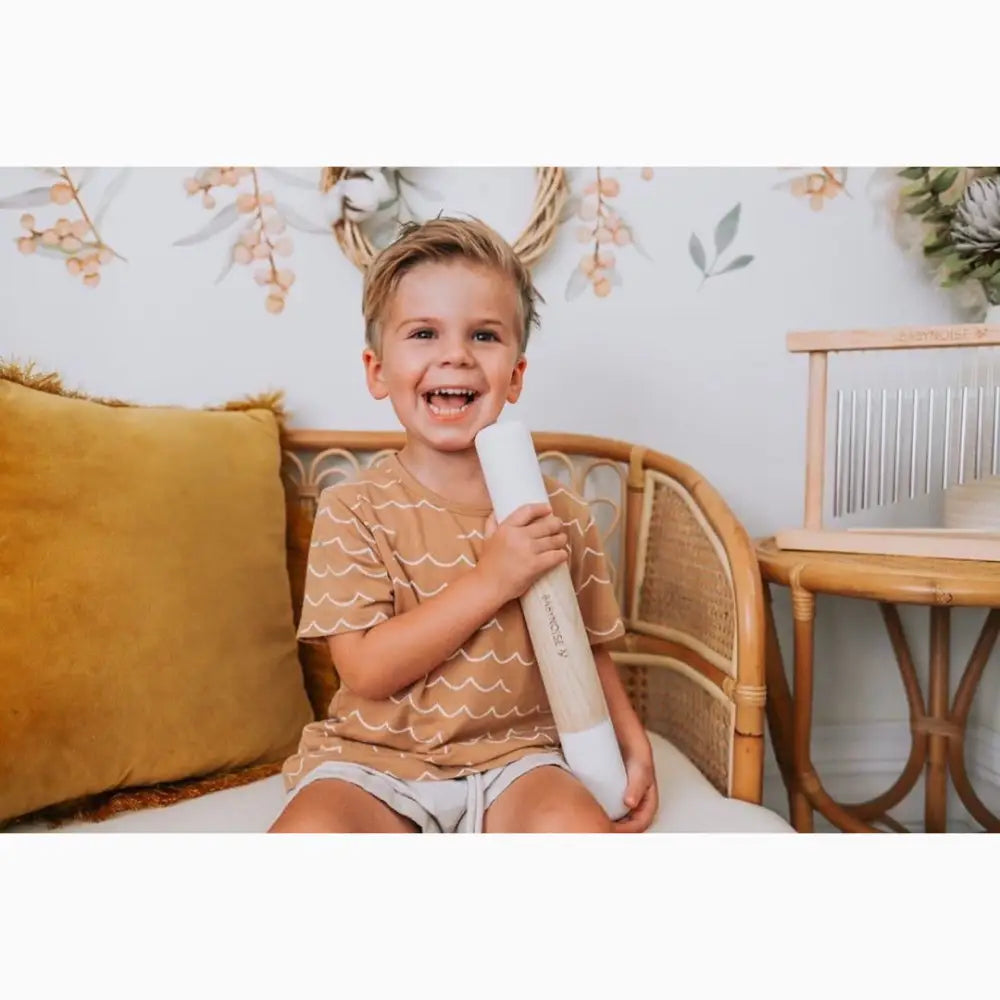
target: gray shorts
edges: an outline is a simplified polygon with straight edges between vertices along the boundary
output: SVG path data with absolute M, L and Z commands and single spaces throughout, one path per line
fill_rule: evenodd
M 287 795 L 286 804 L 307 785 L 317 780 L 338 779 L 357 785 L 376 797 L 395 812 L 415 822 L 422 833 L 482 832 L 484 814 L 502 793 L 517 778 L 535 768 L 543 766 L 557 766 L 570 771 L 562 753 L 544 751 L 526 755 L 507 765 L 454 779 L 428 780 L 402 780 L 361 764 L 328 760 L 309 771 Z

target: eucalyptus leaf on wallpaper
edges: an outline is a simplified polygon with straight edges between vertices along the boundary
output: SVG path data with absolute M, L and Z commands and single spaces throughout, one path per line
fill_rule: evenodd
M 319 178 L 309 179 L 299 176 L 281 168 L 271 167 L 261 167 L 261 172 L 270 176 L 277 180 L 289 185 L 313 191 L 319 191 Z
M 302 232 L 320 235 L 329 235 L 331 231 L 330 226 L 313 222 L 303 216 L 283 202 L 275 202 L 275 207 L 280 214 L 291 227 Z
M 747 254 L 737 256 L 724 266 L 718 269 L 719 258 L 731 245 L 738 234 L 741 215 L 741 204 L 737 203 L 715 224 L 713 236 L 715 252 L 711 265 L 707 263 L 707 255 L 700 237 L 694 231 L 690 236 L 688 246 L 690 256 L 695 265 L 702 274 L 702 281 L 699 288 L 709 279 L 716 276 L 745 268 L 754 261 L 754 256 Z
M 579 210 L 581 202 L 581 198 L 577 195 L 570 195 L 566 200 L 560 213 L 558 221 L 560 225 L 567 222 L 576 215 Z
M 228 248 L 225 262 L 214 282 L 217 286 L 226 278 L 236 262 L 232 248 Z
M 572 300 L 577 298 L 590 284 L 590 277 L 580 269 L 576 268 L 572 271 L 566 287 L 565 296 L 567 300 Z
M 689 240 L 689 253 L 695 264 L 703 274 L 706 271 L 707 260 L 703 246 L 700 239 L 696 233 L 692 233 Z
M 436 188 L 425 183 L 420 183 L 411 178 L 401 169 L 396 169 L 394 172 L 399 182 L 408 187 L 421 194 L 425 199 L 440 202 L 445 200 L 444 195 Z
M 717 255 L 721 254 L 727 249 L 737 234 L 740 216 L 740 204 L 737 204 L 720 220 L 715 229 L 714 240 Z
M 0 200 L 0 210 L 33 207 L 38 207 L 49 204 L 51 200 L 50 186 L 35 188 Z
M 717 273 L 721 274 L 748 266 L 754 259 L 753 255 L 741 255 L 728 264 Z
M 113 201 L 121 191 L 130 173 L 130 168 L 122 168 L 109 183 L 94 216 L 94 225 L 100 226 L 107 211 Z
M 173 246 L 190 246 L 204 241 L 225 230 L 238 220 L 240 212 L 235 202 L 222 207 L 206 225 L 191 235 L 175 241 Z

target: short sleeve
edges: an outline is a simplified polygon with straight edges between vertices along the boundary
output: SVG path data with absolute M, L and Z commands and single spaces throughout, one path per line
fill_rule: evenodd
M 391 616 L 394 608 L 392 582 L 386 567 L 380 556 L 372 533 L 333 487 L 321 492 L 312 531 L 298 638 L 305 640 L 370 628 Z
M 557 499 L 568 499 L 559 511 L 567 531 L 571 553 L 570 572 L 581 614 L 591 645 L 607 643 L 624 635 L 625 630 L 612 576 L 612 569 L 606 556 L 599 528 L 591 513 L 590 506 L 583 500 L 564 490 L 564 496 Z

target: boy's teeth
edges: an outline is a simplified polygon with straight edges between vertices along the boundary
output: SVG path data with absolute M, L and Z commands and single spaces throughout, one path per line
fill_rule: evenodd
M 472 391 L 455 389 L 444 389 L 431 392 L 425 394 L 425 398 L 431 411 L 437 415 L 453 415 L 463 412 L 474 400 L 478 394 Z

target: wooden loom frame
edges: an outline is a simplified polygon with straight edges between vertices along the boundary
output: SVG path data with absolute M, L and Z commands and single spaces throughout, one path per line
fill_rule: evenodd
M 990 561 L 1000 561 L 1000 532 L 964 529 L 926 528 L 875 529 L 861 528 L 831 529 L 823 525 L 823 502 L 826 465 L 827 392 L 828 356 L 841 351 L 1000 346 L 1000 326 L 987 324 L 959 324 L 931 326 L 906 326 L 879 330 L 869 329 L 792 332 L 787 335 L 786 345 L 789 352 L 809 354 L 809 366 L 806 439 L 806 461 L 804 527 L 781 530 L 775 534 L 775 543 L 781 549 Z

